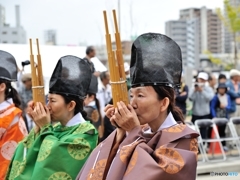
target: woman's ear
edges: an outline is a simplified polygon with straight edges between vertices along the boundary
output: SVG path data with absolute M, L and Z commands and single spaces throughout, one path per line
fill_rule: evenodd
M 160 112 L 163 112 L 167 110 L 170 103 L 170 102 L 169 98 L 165 97 L 162 101 L 160 109 Z
M 88 98 L 90 98 L 90 101 L 94 101 L 95 100 L 95 96 L 93 95 L 92 95 Z
M 0 92 L 4 92 L 6 88 L 6 84 L 5 83 L 1 83 L 0 86 Z
M 68 111 L 73 111 L 76 105 L 76 102 L 75 101 L 71 101 L 68 105 L 67 109 L 68 107 Z

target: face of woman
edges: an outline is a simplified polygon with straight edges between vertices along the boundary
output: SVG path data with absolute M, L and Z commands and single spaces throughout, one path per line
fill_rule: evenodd
M 145 124 L 158 119 L 160 116 L 160 110 L 162 105 L 162 101 L 158 100 L 158 96 L 152 86 L 147 86 L 143 87 L 139 87 L 133 88 L 130 90 L 130 95 L 131 99 L 130 103 L 133 107 L 134 108 L 139 120 L 141 125 Z
M 226 93 L 226 89 L 224 88 L 219 88 L 218 91 L 219 94 L 224 95 Z
M 51 116 L 51 120 L 54 121 L 60 121 L 66 118 L 68 114 L 67 107 L 67 105 L 66 105 L 64 100 L 62 96 L 57 94 L 50 94 L 49 92 L 48 99 L 48 103 L 47 105 L 49 109 Z

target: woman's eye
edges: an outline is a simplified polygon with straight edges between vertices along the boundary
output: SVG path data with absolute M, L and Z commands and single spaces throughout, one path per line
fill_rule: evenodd
M 139 94 L 138 97 L 145 97 L 143 95 Z
M 130 95 L 130 98 L 133 98 L 133 95 Z

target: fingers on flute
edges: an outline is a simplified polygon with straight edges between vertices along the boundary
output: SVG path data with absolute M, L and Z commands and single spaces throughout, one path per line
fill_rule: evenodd
M 114 114 L 114 109 L 115 111 L 114 107 L 110 108 L 106 111 L 106 116 L 110 119 Z
M 130 112 L 136 114 L 134 108 L 133 109 L 132 105 L 128 104 L 127 107 Z
M 44 108 L 47 114 L 51 114 L 50 113 L 49 109 L 47 105 L 45 105 Z
M 126 106 L 126 105 L 121 101 L 117 103 L 118 109 L 118 110 L 122 116 L 127 114 L 129 111 Z
M 43 103 L 39 103 L 39 108 L 41 112 L 41 114 L 46 115 L 46 112 L 43 105 L 41 104 Z
M 116 127 L 119 127 L 115 120 L 116 120 L 115 116 L 112 116 L 110 119 L 111 124 Z
M 110 109 L 114 107 L 114 106 L 110 104 L 109 104 L 104 108 L 104 112 L 107 112 L 109 108 Z

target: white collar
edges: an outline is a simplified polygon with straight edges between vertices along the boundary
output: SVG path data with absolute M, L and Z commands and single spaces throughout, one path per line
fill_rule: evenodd
M 177 124 L 177 123 L 174 118 L 171 112 L 170 111 L 167 117 L 160 127 L 159 127 L 158 131 L 159 131 L 163 129 L 165 129 Z M 152 132 L 150 127 L 148 127 L 150 128 L 143 133 L 150 133 L 151 135 Z
M 81 113 L 76 114 L 72 119 L 70 119 L 66 125 L 66 127 L 74 126 L 78 124 L 80 124 L 86 122 L 84 118 L 83 118 Z
M 0 104 L 0 110 L 4 110 L 5 109 L 9 106 L 13 104 L 13 102 L 12 98 L 9 98 L 9 99 L 5 101 Z
M 110 84 L 107 84 L 105 87 L 103 84 L 101 80 L 100 80 L 98 84 L 98 89 L 101 90 L 109 90 L 111 88 Z
M 91 102 L 86 106 L 96 106 L 96 102 L 95 101 L 93 101 Z

